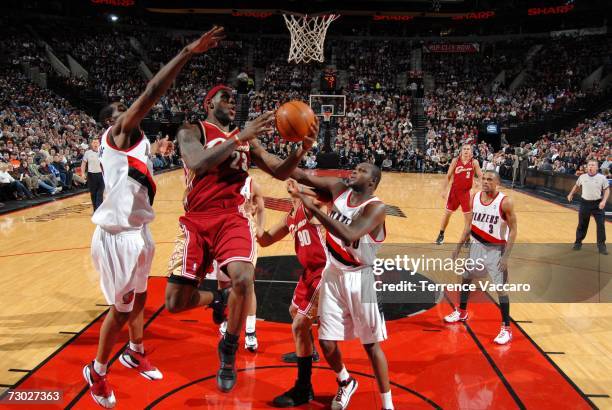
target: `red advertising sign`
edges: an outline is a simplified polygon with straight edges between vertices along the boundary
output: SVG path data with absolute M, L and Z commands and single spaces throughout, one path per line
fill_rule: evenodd
M 98 5 L 107 5 L 112 6 L 127 7 L 131 7 L 135 5 L 135 0 L 91 0 L 91 3 Z
M 432 43 L 423 45 L 423 52 L 430 53 L 478 53 L 480 50 L 480 45 L 477 43 Z
M 374 21 L 410 21 L 414 19 L 414 16 L 402 15 L 374 15 L 373 18 Z
M 545 15 L 554 14 L 565 14 L 569 12 L 574 9 L 574 4 L 569 4 L 567 5 L 558 6 L 554 7 L 550 7 L 532 8 L 528 9 L 528 15 L 531 16 Z
M 454 20 L 483 20 L 495 17 L 495 12 L 493 11 L 480 11 L 482 12 L 477 12 L 469 13 L 462 15 L 458 15 L 451 18 Z

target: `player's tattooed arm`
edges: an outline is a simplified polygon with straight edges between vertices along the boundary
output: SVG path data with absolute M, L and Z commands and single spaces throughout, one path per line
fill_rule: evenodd
M 112 131 L 115 142 L 119 148 L 124 148 L 129 145 L 129 136 L 138 130 L 140 123 L 150 110 L 173 83 L 182 68 L 194 55 L 202 53 L 216 46 L 224 37 L 224 32 L 222 27 L 215 26 L 196 40 L 185 47 L 152 78 L 147 85 L 145 90 L 131 106 L 119 118 Z
M 180 127 L 177 134 L 177 141 L 179 145 L 182 160 L 187 168 L 196 172 L 197 175 L 202 175 L 222 162 L 229 157 L 234 150 L 235 146 L 235 142 L 231 139 L 206 150 L 200 141 L 201 131 L 197 125 L 189 124 Z
M 284 161 L 274 155 L 267 152 L 257 140 L 251 140 L 251 152 L 253 160 L 260 168 L 277 179 L 284 180 L 290 177 L 304 156 L 311 148 L 315 141 L 319 131 L 319 124 L 317 119 L 311 126 L 308 135 L 304 137 L 301 147 L 293 151 Z

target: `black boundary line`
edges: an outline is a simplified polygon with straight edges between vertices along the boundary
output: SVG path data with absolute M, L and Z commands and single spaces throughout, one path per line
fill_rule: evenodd
M 20 369 L 16 368 L 11 368 L 7 370 L 10 372 L 18 372 L 29 373 L 33 370 Z
M 112 305 L 104 304 L 95 304 L 95 306 L 102 307 L 109 307 Z
M 439 329 L 421 329 L 425 332 L 441 332 L 441 330 Z
M 527 320 L 516 320 L 513 322 L 518 323 L 533 323 L 533 321 Z
M 550 355 L 563 355 L 566 353 L 564 352 L 544 352 L 545 354 Z
M 518 395 L 504 375 L 484 347 L 480 342 L 471 328 L 467 322 L 467 321 L 462 322 L 462 323 L 481 352 L 499 378 L 506 388 L 508 392 L 515 402 L 517 406 L 521 409 L 526 409 L 526 407 Z M 454 304 L 445 292 L 444 297 L 449 304 L 455 309 L 456 308 Z
M 49 356 L 45 359 L 33 369 L 26 375 L 13 385 L 7 386 L 11 389 L 15 389 L 25 381 L 31 376 L 39 369 L 43 366 L 58 354 L 65 348 L 94 324 L 104 315 L 107 313 L 108 309 L 103 311 L 79 332 L 72 337 L 63 344 Z M 0 401 L 6 396 L 7 392 L 0 395 Z
M 89 385 L 86 384 L 82 389 L 71 401 L 64 409 L 70 409 L 79 402 L 82 397 L 86 394 L 89 389 Z M 143 326 L 143 332 L 153 321 L 165 308 L 165 304 L 162 304 L 151 316 Z M 123 352 L 128 343 L 127 341 L 109 361 L 107 365 L 110 367 L 120 356 Z
M 179 321 L 183 322 L 196 323 L 200 321 L 193 319 L 192 319 L 182 319 Z
M 594 409 L 599 409 L 588 397 L 576 384 L 544 351 L 527 333 L 511 316 L 510 320 L 519 330 L 531 343 L 541 354 L 558 372 L 590 406 Z M 495 300 L 488 292 L 484 292 L 495 305 L 499 307 L 499 306 Z
M 192 381 L 171 390 L 156 399 L 145 407 L 146 410 L 152 409 L 165 399 L 182 390 L 204 381 L 212 379 L 216 377 L 216 374 L 204 377 Z M 409 388 L 392 381 L 389 383 L 394 386 L 410 393 L 424 401 L 433 408 L 437 409 L 441 409 L 443 408 L 432 400 Z M 248 368 L 236 369 L 236 372 L 243 372 L 249 370 L 260 370 L 282 368 L 297 368 L 297 365 L 271 365 L 269 366 L 254 367 Z M 350 373 L 373 379 L 376 376 L 365 373 L 350 370 Z M 332 370 L 330 367 L 317 366 L 313 366 L 313 369 Z
M 610 398 L 610 396 L 606 394 L 586 394 L 587 397 L 600 398 Z
M 9 388 L 9 389 L 13 387 L 13 385 L 7 384 L 0 384 L 0 388 Z M 4 396 L 4 395 L 5 394 L 1 395 Z
M 80 334 L 79 332 L 65 331 L 61 331 L 57 333 L 61 334 L 76 335 Z

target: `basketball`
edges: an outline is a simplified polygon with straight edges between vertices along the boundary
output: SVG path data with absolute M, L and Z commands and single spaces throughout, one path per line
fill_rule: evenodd
M 311 124 L 316 121 L 314 112 L 307 104 L 301 101 L 294 100 L 283 104 L 276 112 L 276 127 L 283 139 L 293 142 L 298 142 L 303 140 L 306 135 L 308 135 Z

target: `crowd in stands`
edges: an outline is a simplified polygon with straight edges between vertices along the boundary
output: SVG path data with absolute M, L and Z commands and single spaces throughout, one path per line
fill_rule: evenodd
M 35 85 L 17 71 L 5 68 L 0 75 L 0 201 L 30 199 L 43 195 L 55 195 L 60 192 L 84 188 L 86 183 L 80 167 L 82 158 L 91 140 L 102 135 L 103 129 L 92 117 L 73 107 L 64 99 L 49 90 Z M 158 154 L 150 159 L 157 168 L 167 168 L 175 162 L 171 152 L 164 156 Z
M 581 81 L 600 65 L 611 67 L 612 43 L 609 35 L 584 38 L 515 40 L 484 45 L 481 52 L 472 54 L 423 54 L 423 72 L 431 77 L 435 87 L 425 95 L 424 102 L 427 123 L 425 148 L 415 149 L 409 92 L 399 89 L 401 74 L 410 70 L 413 45 L 399 41 L 346 40 L 330 39 L 326 46 L 326 61 L 333 61 L 339 75 L 346 75 L 346 116 L 332 119 L 331 127 L 323 126 L 340 158 L 341 166 L 349 168 L 362 161 L 376 162 L 385 170 L 428 172 L 445 172 L 463 142 L 478 142 L 478 130 L 484 121 L 510 125 L 540 120 L 548 113 L 565 110 L 600 92 L 599 83 L 588 89 L 581 88 Z M 0 199 L 23 198 L 82 187 L 85 182 L 79 172 L 78 164 L 91 139 L 101 134 L 102 128 L 92 118 L 49 90 L 38 87 L 19 74 L 17 68 L 24 64 L 36 65 L 52 76 L 54 72 L 46 58 L 44 47 L 31 34 L 14 32 L 6 35 L 0 42 L 2 50 L 12 50 L 8 55 L 11 68 L 0 73 L 0 185 Z M 318 84 L 318 73 L 326 66 L 318 63 L 295 65 L 286 62 L 289 38 L 243 38 L 225 40 L 219 47 L 193 59 L 180 75 L 173 87 L 152 110 L 153 119 L 168 120 L 180 115 L 190 119 L 204 116 L 203 98 L 210 87 L 219 83 L 231 83 L 239 73 L 247 72 L 251 85 L 258 71 L 257 88 L 248 90 L 247 121 L 292 99 L 307 100 L 313 84 Z M 195 35 L 126 28 L 74 27 L 60 31 L 51 24 L 46 28 L 36 28 L 66 66 L 68 53 L 89 72 L 87 78 L 74 77 L 64 80 L 74 87 L 94 90 L 107 101 L 120 100 L 129 105 L 145 89 L 147 79 L 139 66 L 142 60 L 154 72 L 177 53 L 180 48 L 195 39 Z M 545 134 L 533 144 L 525 144 L 531 167 L 560 173 L 579 174 L 588 157 L 606 161 L 610 153 L 610 110 L 567 130 Z M 514 147 L 505 146 L 496 153 L 491 146 L 481 142 L 473 150 L 484 166 L 496 168 L 506 175 L 516 159 Z M 286 156 L 292 148 L 275 132 L 261 138 L 263 146 L 275 155 Z M 165 168 L 176 162 L 176 157 L 152 157 L 156 168 Z M 303 166 L 316 167 L 316 155 L 324 143 L 323 137 L 313 153 L 305 158 Z M 517 88 L 509 86 L 521 71 L 526 79 Z M 538 45 L 543 46 L 529 61 L 528 54 Z M 505 79 L 499 82 L 492 81 L 504 69 Z

